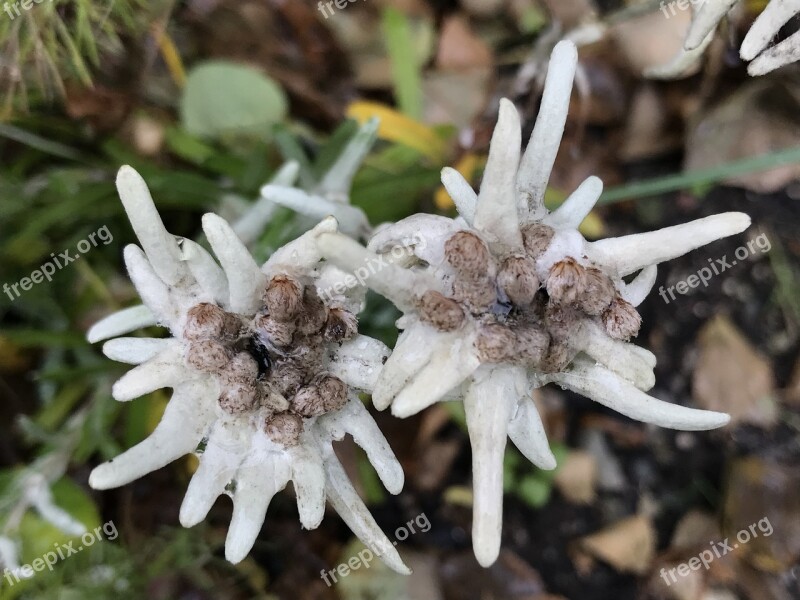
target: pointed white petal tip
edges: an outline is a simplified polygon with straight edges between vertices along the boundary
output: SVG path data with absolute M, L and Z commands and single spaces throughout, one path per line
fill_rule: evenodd
M 97 490 L 103 490 L 112 489 L 114 486 L 111 481 L 111 463 L 107 462 L 95 467 L 90 474 L 88 481 L 90 488 Z
M 562 40 L 555 45 L 551 55 L 551 64 L 558 62 L 560 67 L 562 61 L 568 64 L 572 63 L 577 64 L 578 58 L 578 50 L 576 44 L 570 40 Z
M 474 539 L 473 544 L 473 548 L 476 559 L 482 568 L 490 568 L 496 561 L 499 555 L 500 543 L 495 544 L 481 543 Z

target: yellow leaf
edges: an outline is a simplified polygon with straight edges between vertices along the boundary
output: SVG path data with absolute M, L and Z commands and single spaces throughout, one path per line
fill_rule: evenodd
M 411 148 L 439 163 L 444 163 L 446 147 L 444 142 L 432 128 L 420 122 L 410 118 L 383 104 L 371 102 L 357 101 L 348 106 L 347 116 L 363 123 L 373 117 L 378 117 L 380 121 L 378 132 L 378 137 L 385 140 L 402 144 Z

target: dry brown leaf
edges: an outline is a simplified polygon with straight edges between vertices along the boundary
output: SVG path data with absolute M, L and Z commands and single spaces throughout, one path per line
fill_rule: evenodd
M 572 450 L 562 462 L 555 476 L 554 482 L 558 490 L 568 501 L 578 504 L 589 504 L 593 502 L 596 496 L 597 462 L 592 454 L 579 450 Z
M 436 59 L 436 64 L 438 68 L 446 70 L 469 70 L 475 68 L 491 67 L 493 61 L 492 52 L 486 43 L 471 29 L 469 21 L 463 15 L 455 14 L 445 19 L 442 25 Z
M 642 73 L 645 69 L 668 64 L 681 49 L 685 35 L 691 20 L 691 11 L 685 9 L 668 19 L 659 11 L 621 22 L 614 26 L 610 32 L 619 49 L 632 70 L 637 73 Z
M 770 363 L 755 351 L 747 340 L 728 319 L 718 315 L 705 325 L 699 335 L 699 357 L 693 373 L 693 396 L 702 408 L 729 413 L 733 423 L 746 422 L 761 425 L 768 425 L 775 422 L 777 413 L 774 395 L 774 378 Z
M 653 525 L 648 517 L 642 515 L 638 515 L 621 520 L 594 534 L 583 538 L 579 542 L 579 549 L 610 565 L 620 572 L 629 572 L 639 574 L 646 573 L 655 555 L 656 535 Z

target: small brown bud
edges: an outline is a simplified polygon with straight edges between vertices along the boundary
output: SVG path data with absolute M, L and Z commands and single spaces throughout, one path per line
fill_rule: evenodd
M 523 243 L 526 250 L 531 257 L 535 259 L 542 255 L 546 250 L 550 244 L 555 232 L 550 226 L 541 224 L 531 224 L 526 226 L 522 229 Z
M 432 325 L 441 331 L 451 331 L 461 326 L 464 320 L 464 311 L 456 301 L 446 297 L 437 291 L 429 290 L 423 294 L 419 300 L 418 307 L 420 318 L 424 321 Z
M 294 446 L 298 444 L 303 430 L 303 420 L 299 416 L 289 413 L 282 413 L 273 416 L 266 420 L 265 425 L 265 432 L 272 441 L 283 446 L 288 447 Z
M 603 324 L 608 334 L 613 338 L 621 340 L 628 340 L 629 338 L 637 335 L 641 324 L 641 317 L 634 306 L 620 297 L 616 297 L 608 308 L 603 313 L 602 318 Z
M 480 328 L 476 339 L 475 346 L 479 353 L 481 362 L 498 363 L 514 361 L 516 357 L 516 341 L 514 333 L 511 329 L 505 326 L 497 324 L 489 324 Z
M 559 340 L 569 340 L 575 332 L 583 317 L 576 309 L 570 306 L 548 303 L 545 312 L 545 323 L 548 333 L 553 337 Z
M 453 281 L 453 297 L 462 303 L 472 312 L 476 314 L 487 311 L 497 300 L 497 292 L 494 282 L 487 275 L 479 278 L 473 279 L 460 278 Z
M 504 262 L 497 276 L 497 284 L 503 290 L 514 305 L 521 307 L 529 305 L 532 301 L 539 287 L 539 282 L 536 271 L 535 261 L 528 257 L 509 257 Z
M 304 417 L 309 417 L 320 416 L 326 412 L 325 405 L 320 391 L 316 385 L 308 385 L 303 387 L 291 398 L 290 403 L 291 410 Z
M 218 400 L 220 407 L 228 413 L 234 415 L 242 414 L 255 408 L 259 394 L 256 386 L 252 383 L 247 383 L 240 381 L 229 381 L 225 386 Z
M 304 293 L 302 284 L 294 278 L 287 275 L 275 275 L 270 281 L 264 293 L 264 303 L 271 317 L 279 321 L 285 322 L 293 320 L 300 311 L 302 306 Z
M 554 302 L 568 304 L 574 303 L 585 291 L 587 283 L 586 271 L 584 267 L 578 263 L 571 257 L 568 257 L 554 264 L 549 271 L 546 287 L 549 296 Z
M 236 316 L 225 311 L 217 305 L 209 303 L 199 303 L 188 310 L 183 336 L 187 339 L 192 340 L 225 338 L 233 340 L 238 332 L 240 323 Z
M 321 375 L 316 383 L 321 398 L 322 398 L 326 412 L 330 412 L 341 408 L 347 403 L 348 397 L 348 387 L 343 381 L 336 377 L 331 375 Z
M 547 353 L 548 348 L 550 344 L 550 336 L 539 328 L 533 325 L 522 325 L 514 329 L 516 340 L 516 350 L 520 359 L 527 363 L 535 366 L 539 364 Z
M 218 372 L 226 366 L 231 358 L 228 349 L 222 344 L 213 340 L 200 340 L 189 343 L 185 353 L 185 360 L 186 364 L 198 370 L 211 373 Z
M 257 316 L 254 323 L 258 333 L 263 342 L 280 348 L 288 346 L 292 343 L 294 333 L 296 328 L 294 322 L 290 321 L 280 321 L 271 316 L 272 315 L 261 315 Z
M 297 328 L 300 333 L 307 335 L 319 332 L 325 324 L 327 319 L 327 308 L 317 294 L 316 290 L 312 287 L 307 287 L 303 296 L 303 300 L 302 309 L 297 320 Z
M 238 352 L 232 358 L 225 369 L 225 375 L 231 380 L 235 380 L 243 382 L 252 383 L 257 379 L 259 372 L 258 365 L 255 359 L 247 352 Z
M 587 285 L 583 294 L 578 300 L 578 306 L 586 313 L 593 316 L 599 315 L 610 305 L 616 294 L 616 289 L 612 280 L 604 273 L 600 270 L 595 268 L 585 268 Z
M 445 244 L 445 258 L 457 273 L 467 278 L 476 278 L 486 274 L 489 268 L 490 254 L 485 244 L 476 234 L 466 231 L 460 231 L 451 236 Z
M 331 342 L 338 342 L 350 339 L 358 333 L 358 322 L 356 316 L 352 313 L 343 309 L 330 309 L 328 316 L 323 332 L 324 340 Z

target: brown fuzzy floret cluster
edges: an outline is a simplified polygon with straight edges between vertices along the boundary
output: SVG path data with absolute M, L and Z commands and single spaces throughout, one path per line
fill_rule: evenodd
M 476 346 L 483 361 L 490 363 L 516 363 L 532 367 L 543 372 L 557 372 L 566 367 L 578 352 L 569 344 L 580 322 L 588 318 L 598 320 L 612 338 L 626 340 L 638 333 L 641 321 L 639 314 L 633 306 L 620 297 L 612 280 L 599 269 L 584 266 L 570 256 L 552 266 L 545 281 L 540 281 L 536 273 L 536 260 L 548 249 L 555 231 L 547 225 L 533 224 L 523 230 L 524 254 L 494 258 L 480 236 L 468 231 L 457 232 L 445 242 L 445 258 L 452 270 L 451 293 L 447 295 L 429 290 L 418 299 L 417 306 L 421 319 L 441 331 L 455 331 L 470 317 L 478 323 Z
M 217 377 L 221 391 L 218 403 L 221 409 L 233 416 L 261 411 L 266 415 L 263 425 L 264 431 L 274 441 L 287 447 L 297 444 L 303 429 L 303 419 L 314 417 L 339 409 L 348 401 L 348 387 L 342 380 L 322 371 L 325 353 L 329 344 L 351 339 L 357 332 L 357 318 L 350 312 L 340 308 L 328 308 L 319 297 L 313 285 L 305 285 L 297 278 L 285 274 L 272 277 L 264 291 L 262 309 L 252 318 L 227 312 L 215 304 L 202 303 L 190 308 L 183 334 L 188 344 L 183 358 L 189 366 Z

